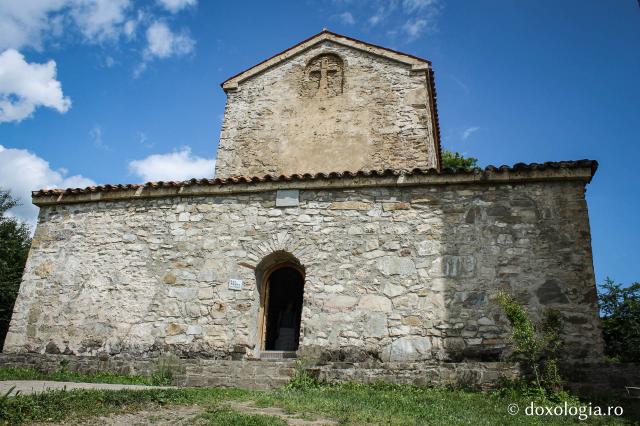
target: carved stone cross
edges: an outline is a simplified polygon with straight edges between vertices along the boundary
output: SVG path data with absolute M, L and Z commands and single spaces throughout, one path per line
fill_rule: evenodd
M 332 96 L 341 93 L 342 89 L 342 75 L 337 76 L 340 78 L 334 78 L 336 74 L 341 73 L 342 70 L 339 58 L 335 57 L 332 55 L 327 55 L 316 58 L 313 62 L 309 64 L 308 73 L 309 77 L 317 84 L 317 90 L 314 95 L 323 97 Z

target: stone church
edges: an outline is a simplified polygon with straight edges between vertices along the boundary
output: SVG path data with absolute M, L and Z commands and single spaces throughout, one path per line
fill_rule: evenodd
M 509 325 L 494 299 L 500 290 L 513 294 L 536 319 L 549 307 L 562 312 L 567 355 L 580 360 L 598 360 L 602 353 L 585 188 L 596 172 L 597 162 L 586 160 L 513 165 L 465 171 L 442 168 L 434 73 L 428 60 L 324 31 L 222 82 L 227 98 L 214 178 L 34 191 L 33 203 L 40 207 L 39 219 L 3 353 L 101 360 L 133 359 L 141 362 L 171 352 L 183 359 L 242 363 L 298 357 L 320 366 L 344 362 L 369 368 L 401 367 L 408 376 L 423 374 L 425 365 L 493 365 L 508 353 Z

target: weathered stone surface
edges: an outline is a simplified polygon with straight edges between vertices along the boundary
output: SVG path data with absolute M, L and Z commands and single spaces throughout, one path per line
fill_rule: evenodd
M 372 204 L 367 202 L 353 201 L 337 201 L 339 202 L 334 202 L 330 204 L 329 208 L 335 210 L 363 210 L 367 211 L 373 208 Z
M 558 280 L 550 279 L 540 286 L 536 292 L 537 296 L 541 304 L 560 303 L 568 303 L 568 299 L 563 293 L 559 284 L 557 281 Z
M 384 211 L 405 210 L 406 210 L 410 209 L 410 205 L 409 203 L 401 202 L 394 202 L 392 203 L 384 203 L 382 204 L 383 208 Z
M 379 270 L 382 274 L 386 276 L 393 275 L 398 275 L 405 276 L 415 274 L 416 270 L 415 265 L 412 259 L 403 257 L 389 256 L 385 256 L 378 259 L 377 264 Z
M 369 337 L 383 338 L 388 335 L 387 318 L 386 314 L 380 313 L 372 313 L 368 315 L 368 318 L 365 323 L 365 335 Z
M 370 311 L 391 312 L 392 308 L 392 304 L 390 300 L 384 296 L 374 295 L 366 295 L 361 298 L 359 303 L 358 308 L 364 311 Z
M 428 92 L 429 86 L 425 72 L 415 72 L 410 65 L 329 41 L 324 41 L 240 83 L 237 89 L 227 91 L 227 102 L 218 151 L 216 170 L 216 177 L 278 175 L 283 174 L 367 170 L 428 168 L 437 167 L 435 134 L 432 120 L 434 106 Z M 324 91 L 319 88 L 321 75 L 326 75 Z M 319 74 L 321 65 L 328 73 Z
M 409 337 L 404 337 L 394 340 L 391 345 L 389 351 L 389 356 L 388 361 L 394 362 L 411 361 L 417 361 L 431 358 L 432 356 L 430 339 L 426 337 L 411 336 Z
M 593 294 L 594 282 L 582 182 L 546 181 L 517 185 L 481 184 L 300 190 L 298 207 L 274 209 L 275 191 L 101 202 L 43 206 L 4 350 L 8 352 L 64 352 L 95 356 L 112 354 L 151 357 L 166 349 L 190 356 L 232 358 L 238 345 L 246 347 L 245 357 L 258 355 L 260 318 L 259 263 L 276 253 L 289 253 L 304 267 L 306 276 L 300 350 L 312 349 L 328 359 L 379 357 L 401 356 L 446 359 L 460 356 L 496 359 L 509 333 L 508 322 L 493 299 L 498 289 L 514 293 L 537 319 L 547 303 L 562 309 L 569 356 L 597 359 L 602 350 L 597 309 Z M 550 211 L 534 223 L 519 218 L 498 225 L 488 212 L 495 203 L 501 207 L 490 212 L 519 216 L 522 208 Z M 406 199 L 429 201 L 411 204 L 410 209 L 384 211 L 381 203 Z M 366 204 L 367 210 L 329 208 L 334 202 Z M 177 221 L 180 213 L 203 214 L 198 221 Z M 243 280 L 243 289 L 235 292 L 227 287 L 230 278 Z M 473 224 L 466 224 L 465 217 L 472 208 L 477 212 Z M 454 355 L 445 339 L 457 337 Z M 534 207 L 519 207 L 524 199 L 532 199 Z M 124 234 L 135 235 L 136 240 L 125 240 Z

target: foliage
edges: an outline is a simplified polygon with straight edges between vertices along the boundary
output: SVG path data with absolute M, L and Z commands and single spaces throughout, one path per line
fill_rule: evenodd
M 156 363 L 156 367 L 151 379 L 153 385 L 171 385 L 173 381 L 174 372 L 178 367 L 179 362 L 179 358 L 173 354 L 169 353 L 163 355 L 159 357 Z
M 5 419 L 4 418 L 4 413 L 7 412 L 8 405 L 10 396 L 14 390 L 16 386 L 12 386 L 11 388 L 2 395 L 0 395 L 0 421 Z M 19 390 L 16 394 L 17 395 L 19 394 Z
M 155 385 L 152 379 L 146 377 L 133 375 L 123 375 L 105 371 L 102 371 L 90 374 L 85 374 L 61 368 L 54 372 L 47 373 L 38 371 L 30 368 L 0 368 L 0 380 L 44 380 L 92 383 L 132 384 L 141 385 Z
M 525 370 L 531 374 L 535 385 L 541 390 L 556 392 L 560 391 L 562 387 L 561 379 L 558 369 L 558 354 L 563 342 L 560 337 L 562 326 L 558 311 L 548 310 L 540 324 L 534 324 L 522 306 L 511 295 L 501 292 L 497 296 L 497 300 L 507 317 L 512 327 L 513 352 L 516 359 L 521 361 Z
M 7 214 L 8 210 L 19 204 L 11 195 L 10 192 L 0 189 L 0 349 L 3 345 L 5 337 L 9 326 L 14 304 L 19 288 L 21 279 L 31 242 L 29 228 L 23 223 Z
M 599 302 L 602 320 L 603 334 L 605 342 L 605 352 L 610 360 L 625 362 L 640 362 L 640 282 L 636 282 L 627 287 L 615 282 L 611 278 L 607 278 L 604 283 L 600 285 Z
M 459 153 L 450 151 L 446 149 L 442 151 L 442 167 L 447 168 L 469 170 L 477 167 L 477 158 L 471 157 L 464 157 Z
M 317 378 L 313 377 L 305 366 L 305 360 L 299 359 L 296 360 L 294 373 L 290 381 L 285 387 L 285 389 L 292 390 L 301 390 L 313 388 L 317 388 L 323 384 Z

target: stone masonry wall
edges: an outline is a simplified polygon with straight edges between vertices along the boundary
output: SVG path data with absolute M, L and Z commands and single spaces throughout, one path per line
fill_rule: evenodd
M 218 151 L 216 169 L 216 177 L 278 175 L 285 174 L 367 170 L 428 168 L 437 166 L 432 114 L 425 71 L 413 72 L 410 66 L 331 42 L 325 41 L 241 83 L 237 91 L 229 91 Z M 320 67 L 312 60 L 326 54 L 338 56 L 325 66 L 335 68 L 327 78 L 329 87 L 324 95 L 315 90 L 316 85 L 310 85 L 310 67 Z
M 4 349 L 8 353 L 26 352 L 149 357 L 168 351 L 195 358 L 250 358 L 259 355 L 259 297 L 255 267 L 273 252 L 287 252 L 299 260 L 306 273 L 300 351 L 303 356 L 325 362 L 380 360 L 386 362 L 414 362 L 426 360 L 497 360 L 502 354 L 508 332 L 507 322 L 493 299 L 498 289 L 513 293 L 536 318 L 548 306 L 562 311 L 568 355 L 577 359 L 598 360 L 602 351 L 583 182 L 551 181 L 520 184 L 479 184 L 301 190 L 299 207 L 276 208 L 276 191 L 200 196 L 155 198 L 43 206 Z M 227 288 L 230 277 L 244 280 L 241 292 Z

